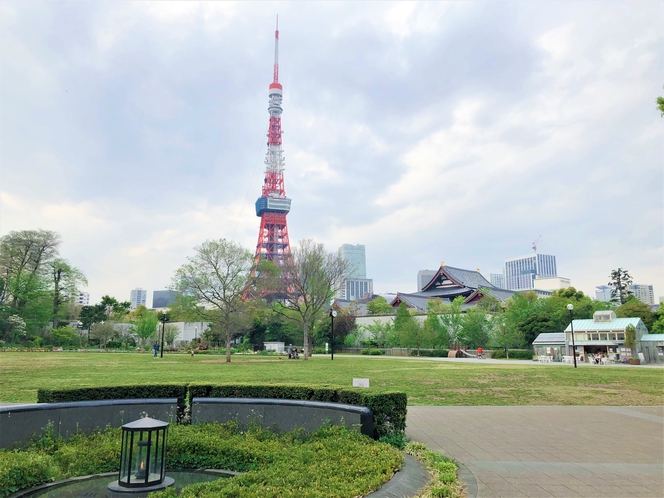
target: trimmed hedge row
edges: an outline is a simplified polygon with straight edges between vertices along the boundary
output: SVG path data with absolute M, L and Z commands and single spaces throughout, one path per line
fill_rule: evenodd
M 162 398 L 177 398 L 178 412 L 178 420 L 181 420 L 187 407 L 187 384 L 142 384 L 140 385 L 87 387 L 65 389 L 37 389 L 37 403 L 52 403 L 86 401 L 121 399 Z
M 193 383 L 189 384 L 152 384 L 62 389 L 38 389 L 38 403 L 48 403 L 119 399 L 156 398 L 178 398 L 178 420 L 182 421 L 186 409 L 191 409 L 191 399 L 199 397 L 249 398 L 284 399 L 341 403 L 359 406 L 365 406 L 371 409 L 374 417 L 374 439 L 398 433 L 402 435 L 405 431 L 407 408 L 407 395 L 401 392 L 379 393 L 368 392 L 362 388 L 337 388 L 326 386 L 306 386 L 295 384 L 263 385 L 249 384 L 224 384 Z
M 419 350 L 419 357 L 448 357 L 449 350 L 445 349 L 435 349 L 433 350 Z M 412 356 L 418 356 L 418 350 L 412 350 L 410 354 Z
M 509 350 L 509 358 L 512 359 L 533 360 L 533 350 Z M 491 357 L 493 359 L 505 359 L 506 355 L 504 349 L 497 349 L 492 352 Z

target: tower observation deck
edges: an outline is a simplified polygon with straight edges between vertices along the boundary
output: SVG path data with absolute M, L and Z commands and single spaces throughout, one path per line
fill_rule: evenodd
M 278 266 L 283 266 L 285 256 L 290 254 L 290 248 L 286 216 L 289 212 L 291 207 L 291 199 L 286 196 L 284 184 L 284 159 L 282 147 L 282 137 L 281 122 L 283 89 L 278 80 L 278 51 L 279 33 L 277 20 L 277 27 L 275 31 L 275 48 L 273 82 L 269 85 L 268 98 L 269 127 L 267 135 L 267 151 L 265 161 L 266 168 L 264 182 L 261 195 L 256 202 L 256 214 L 261 220 L 255 256 L 256 263 L 261 259 L 268 259 Z

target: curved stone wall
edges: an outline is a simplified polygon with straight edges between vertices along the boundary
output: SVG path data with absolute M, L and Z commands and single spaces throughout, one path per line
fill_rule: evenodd
M 177 416 L 177 398 L 170 399 L 147 399 L 107 400 L 21 405 L 0 407 L 0 448 L 13 448 L 29 442 L 32 437 L 41 435 L 50 423 L 55 433 L 65 438 L 79 431 L 89 433 L 98 428 L 117 427 L 146 415 L 159 420 L 174 422 Z
M 86 433 L 109 426 L 119 427 L 128 422 L 147 416 L 164 421 L 175 422 L 177 415 L 177 398 L 164 399 L 107 400 L 21 405 L 0 407 L 0 448 L 12 448 L 26 444 L 35 436 L 40 436 L 51 423 L 54 433 L 65 438 L 79 431 Z M 308 431 L 313 431 L 326 424 L 341 425 L 358 430 L 369 437 L 373 437 L 373 415 L 369 408 L 337 403 L 294 400 L 238 398 L 194 398 L 192 405 L 192 423 L 237 421 L 243 429 L 251 422 L 281 432 L 302 428 Z

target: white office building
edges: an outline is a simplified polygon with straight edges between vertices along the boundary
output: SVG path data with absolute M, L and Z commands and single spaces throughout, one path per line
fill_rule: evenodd
M 646 304 L 652 305 L 656 304 L 654 298 L 654 291 L 652 285 L 634 284 L 629 286 L 628 290 L 640 301 Z
M 146 306 L 147 291 L 141 288 L 137 288 L 132 290 L 130 294 L 131 309 L 135 309 L 137 306 L 141 305 Z
M 368 295 L 373 295 L 373 279 L 348 279 L 344 281 L 343 287 L 339 292 L 337 296 L 340 300 L 356 301 Z
M 571 287 L 571 281 L 569 278 L 559 277 L 552 277 L 550 278 L 536 278 L 534 282 L 534 288 L 538 290 L 553 291 L 567 288 Z
M 489 275 L 489 280 L 492 285 L 500 289 L 506 289 L 505 284 L 505 275 L 502 273 L 499 274 L 491 273 Z
M 73 299 L 75 304 L 83 306 L 89 306 L 90 298 L 89 293 L 85 292 L 78 292 L 78 293 L 74 295 Z
M 417 276 L 417 292 L 421 291 L 431 280 L 437 274 L 438 270 L 419 270 Z
M 529 290 L 535 288 L 535 278 L 547 279 L 557 277 L 556 259 L 554 255 L 534 254 L 533 255 L 520 257 L 506 260 L 504 270 L 506 288 L 510 290 Z

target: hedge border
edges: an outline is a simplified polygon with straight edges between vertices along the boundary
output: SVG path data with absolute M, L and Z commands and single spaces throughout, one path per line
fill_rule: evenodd
M 153 384 L 89 387 L 66 389 L 38 389 L 38 403 L 49 403 L 114 399 L 157 398 L 178 398 L 178 421 L 182 422 L 187 411 L 191 412 L 191 399 L 196 398 L 259 398 L 333 402 L 359 406 L 366 406 L 372 410 L 374 421 L 374 439 L 398 433 L 405 433 L 407 409 L 407 393 L 399 392 L 372 393 L 363 388 L 341 388 L 329 386 L 310 386 L 298 384 L 279 384 L 269 385 L 242 383 L 224 384 L 202 383 L 185 383 L 181 384 Z

